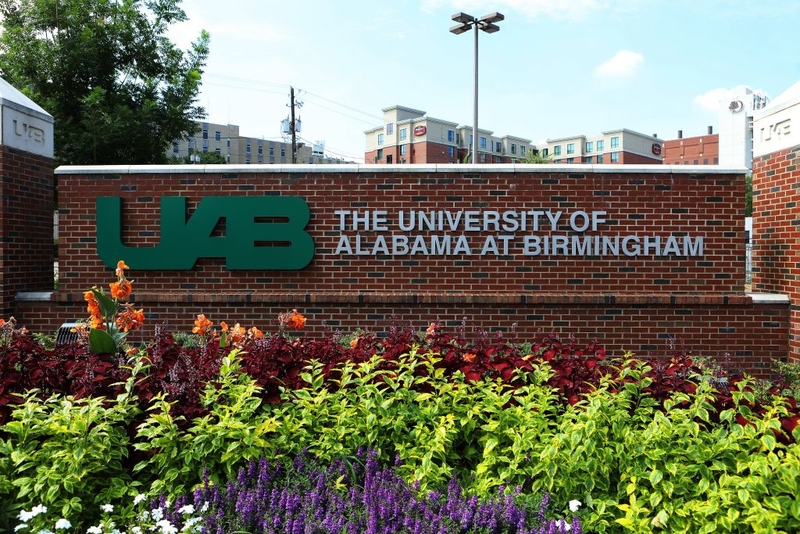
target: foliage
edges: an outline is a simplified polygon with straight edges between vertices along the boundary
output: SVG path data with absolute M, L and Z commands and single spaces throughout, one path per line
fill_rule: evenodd
M 128 395 L 123 395 L 107 405 L 102 397 L 78 399 L 54 395 L 43 402 L 36 397 L 36 390 L 31 390 L 22 405 L 13 411 L 13 419 L 3 426 L 4 439 L 0 448 L 8 452 L 10 472 L 4 473 L 0 470 L 0 489 L 6 489 L 0 496 L 7 512 L 15 512 L 35 503 L 53 509 L 62 518 L 76 518 L 74 525 L 79 528 L 92 518 L 91 510 L 98 510 L 100 505 L 117 500 L 131 494 L 137 486 L 125 464 L 129 441 L 127 426 L 136 412 L 135 404 L 130 404 Z
M 216 152 L 199 152 L 182 157 L 172 156 L 166 160 L 168 164 L 226 164 L 228 163 L 226 156 Z
M 115 354 L 124 344 L 128 332 L 141 328 L 144 320 L 144 314 L 142 309 L 136 310 L 131 302 L 121 303 L 129 298 L 132 291 L 132 282 L 126 278 L 125 269 L 129 268 L 121 259 L 117 264 L 116 273 L 117 281 L 109 284 L 111 297 L 106 296 L 104 290 L 95 286 L 83 295 L 88 304 L 88 310 L 91 314 L 88 323 L 81 323 L 77 329 L 83 336 L 87 338 L 90 350 L 95 354 Z
M 0 75 L 53 115 L 56 159 L 59 164 L 127 164 L 165 163 L 165 150 L 173 140 L 195 130 L 195 120 L 204 117 L 204 110 L 196 104 L 208 50 L 209 36 L 204 30 L 186 53 L 178 49 L 166 36 L 171 25 L 187 19 L 179 0 L 142 1 L 68 0 L 1 0 L 0 11 L 4 30 L 0 36 Z
M 528 151 L 524 160 L 523 163 L 528 164 L 551 164 L 553 160 L 551 155 L 544 155 L 539 151 L 534 149 Z

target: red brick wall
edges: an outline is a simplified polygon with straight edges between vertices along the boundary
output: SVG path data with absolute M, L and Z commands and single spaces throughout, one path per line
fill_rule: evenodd
M 800 240 L 800 210 L 797 205 L 800 200 L 800 168 L 800 145 L 755 158 L 753 165 L 753 289 L 757 291 L 783 293 L 788 295 L 795 304 L 800 298 L 800 251 L 796 245 Z M 788 337 L 793 358 L 800 358 L 800 310 L 793 304 L 791 313 L 792 327 Z
M 651 157 L 623 151 L 620 152 L 619 163 L 622 164 L 662 164 L 662 161 L 661 157 L 655 156 Z M 611 163 L 610 158 L 610 154 L 607 153 L 604 159 L 604 163 Z
M 9 147 L 0 146 L 0 196 L 3 200 L 0 206 L 0 279 L 0 313 L 5 315 L 13 312 L 15 294 L 20 291 L 52 291 L 54 282 L 53 219 L 55 207 L 53 165 L 52 159 Z
M 595 337 L 612 352 L 630 350 L 641 355 L 665 355 L 675 348 L 720 358 L 729 353 L 728 366 L 763 375 L 770 360 L 787 355 L 788 302 L 756 303 L 744 293 L 744 177 L 713 170 L 701 175 L 626 168 L 613 173 L 574 172 L 516 172 L 513 167 L 494 167 L 480 173 L 457 173 L 459 166 L 416 168 L 392 166 L 384 170 L 298 167 L 291 172 L 270 172 L 270 167 L 230 167 L 228 174 L 207 174 L 185 167 L 116 174 L 92 174 L 66 168 L 58 170 L 60 190 L 84 192 L 60 197 L 60 285 L 51 302 L 18 301 L 16 314 L 33 329 L 52 332 L 62 323 L 86 317 L 82 293 L 94 284 L 108 286 L 114 270 L 101 264 L 95 250 L 95 196 L 123 196 L 123 211 L 129 224 L 123 236 L 126 245 L 154 244 L 158 238 L 158 196 L 179 195 L 188 198 L 190 212 L 205 195 L 299 195 L 307 200 L 313 217 L 307 229 L 315 239 L 316 255 L 311 264 L 301 271 L 226 271 L 223 259 L 199 259 L 194 271 L 130 271 L 134 284 L 133 300 L 149 316 L 140 340 L 148 341 L 160 323 L 186 332 L 199 312 L 214 320 L 275 330 L 277 314 L 295 307 L 308 318 L 307 335 L 360 328 L 381 332 L 395 326 L 424 329 L 431 321 L 441 321 L 454 330 L 465 320 L 467 332 L 505 330 L 523 341 L 542 331 L 586 341 Z M 523 255 L 519 243 L 503 255 L 439 256 L 338 256 L 334 254 L 340 234 L 337 210 L 387 210 L 392 222 L 398 210 L 561 210 L 567 216 L 576 211 L 606 211 L 606 220 L 593 235 L 687 235 L 704 237 L 704 257 L 540 257 Z M 486 234 L 472 231 L 469 242 L 482 242 Z M 572 231 L 562 222 L 556 231 L 570 236 Z M 361 230 L 364 239 L 371 242 L 377 235 Z
M 167 195 L 187 197 L 190 212 L 204 196 L 281 194 L 305 197 L 313 216 L 308 228 L 317 249 L 313 263 L 301 271 L 269 272 L 227 271 L 223 259 L 200 259 L 192 272 L 148 272 L 137 284 L 139 291 L 179 290 L 190 292 L 216 291 L 269 292 L 281 291 L 336 292 L 386 292 L 429 293 L 458 291 L 464 293 L 607 292 L 742 292 L 744 281 L 744 177 L 727 174 L 618 173 L 514 172 L 512 167 L 500 167 L 477 174 L 464 174 L 431 168 L 410 170 L 393 166 L 385 172 L 342 172 L 322 170 L 304 173 L 243 172 L 227 174 L 59 174 L 59 183 L 63 191 L 82 191 L 81 195 L 62 195 L 59 263 L 64 272 L 58 293 L 82 293 L 88 281 L 105 278 L 110 270 L 99 263 L 94 246 L 95 196 L 123 196 L 123 208 L 128 225 L 123 239 L 129 246 L 151 245 L 158 236 L 158 197 Z M 563 212 L 557 233 L 573 235 L 564 219 L 576 211 L 605 211 L 607 222 L 590 235 L 651 235 L 665 238 L 671 234 L 705 238 L 703 257 L 603 257 L 523 256 L 520 240 L 503 256 L 479 254 L 484 237 L 503 232 L 467 232 L 476 250 L 471 256 L 411 256 L 397 257 L 333 255 L 341 234 L 335 210 L 388 210 L 390 221 L 397 210 L 509 210 L 546 209 Z M 360 231 L 364 241 L 373 242 L 377 233 Z

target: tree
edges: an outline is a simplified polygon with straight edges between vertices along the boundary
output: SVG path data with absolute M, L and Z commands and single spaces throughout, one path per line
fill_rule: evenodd
M 54 116 L 55 157 L 57 164 L 141 164 L 166 162 L 166 148 L 172 141 L 196 130 L 196 120 L 205 117 L 205 110 L 196 104 L 202 74 L 208 54 L 209 35 L 204 30 L 186 53 L 178 48 L 164 35 L 171 24 L 187 20 L 178 0 L 0 0 L 2 31 L 0 38 L 0 75 Z

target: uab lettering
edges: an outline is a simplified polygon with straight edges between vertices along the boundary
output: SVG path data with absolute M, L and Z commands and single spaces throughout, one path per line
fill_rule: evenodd
M 134 247 L 123 244 L 123 210 L 122 199 L 118 197 L 100 197 L 96 198 L 97 251 L 104 263 L 113 267 L 119 259 L 124 259 L 131 268 L 137 270 L 191 270 L 199 258 L 225 258 L 228 270 L 300 270 L 310 263 L 314 254 L 313 238 L 304 230 L 310 219 L 310 209 L 302 197 L 231 197 L 204 197 L 189 218 L 185 197 L 160 197 L 160 240 L 156 246 Z M 218 227 L 225 230 L 215 232 Z

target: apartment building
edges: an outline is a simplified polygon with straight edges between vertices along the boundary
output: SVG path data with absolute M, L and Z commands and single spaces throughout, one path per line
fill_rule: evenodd
M 383 109 L 383 124 L 365 131 L 366 140 L 365 163 L 396 164 L 429 163 L 457 163 L 469 161 L 473 137 L 473 127 L 455 122 L 431 117 L 424 111 L 396 105 Z M 536 150 L 529 139 L 509 135 L 496 137 L 491 130 L 478 128 L 478 163 L 508 163 L 523 162 L 531 150 Z
M 554 164 L 661 164 L 663 141 L 654 134 L 652 136 L 626 129 L 605 131 L 596 136 L 589 136 L 581 135 L 547 140 L 546 144 L 537 147 L 543 156 L 549 156 Z
M 182 159 L 203 153 L 215 153 L 224 157 L 227 163 L 236 164 L 284 164 L 291 163 L 291 143 L 251 137 L 241 136 L 238 125 L 199 122 L 197 131 L 183 139 L 175 139 L 166 153 L 167 157 Z M 296 163 L 316 164 L 349 163 L 343 159 L 324 155 L 324 141 L 310 146 L 302 143 L 298 144 Z

